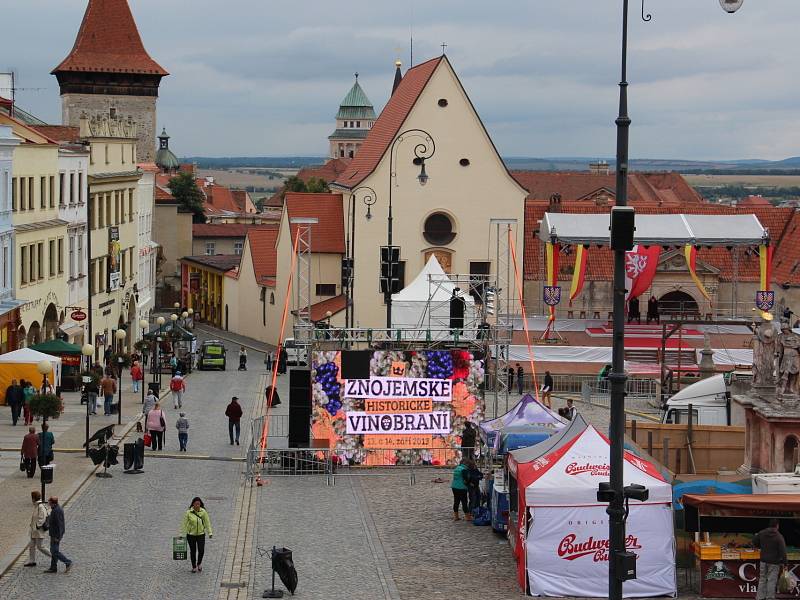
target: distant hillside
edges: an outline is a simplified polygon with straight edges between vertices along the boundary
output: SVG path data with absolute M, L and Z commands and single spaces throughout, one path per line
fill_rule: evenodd
M 773 172 L 783 174 L 800 174 L 800 157 L 791 157 L 778 161 L 772 161 L 760 159 L 745 159 L 725 161 L 698 161 L 674 159 L 633 159 L 629 162 L 633 171 L 676 171 L 688 174 L 768 174 Z M 301 168 L 305 166 L 323 164 L 327 158 L 319 156 L 289 156 L 285 157 L 184 157 L 181 162 L 196 163 L 200 169 L 225 169 L 246 167 L 267 168 Z M 504 162 L 510 170 L 573 171 L 587 171 L 591 161 L 604 160 L 609 163 L 609 169 L 613 171 L 615 162 L 613 158 L 567 157 L 504 157 Z

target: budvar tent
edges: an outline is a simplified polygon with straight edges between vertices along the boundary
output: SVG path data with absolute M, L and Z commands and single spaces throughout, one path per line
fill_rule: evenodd
M 40 361 L 45 360 L 51 363 L 52 368 L 47 380 L 55 387 L 59 386 L 61 382 L 61 358 L 33 350 L 29 348 L 23 348 L 4 354 L 0 355 L 0 395 L 0 401 L 4 402 L 4 392 L 13 379 L 30 381 L 37 389 L 41 386 L 42 377 L 37 368 Z
M 609 555 L 607 505 L 597 501 L 598 483 L 609 480 L 609 441 L 590 425 L 566 444 L 531 462 L 508 465 L 516 479 L 520 521 L 513 530 L 520 539 L 515 540 L 523 552 L 528 592 L 535 596 L 606 597 Z M 631 501 L 626 530 L 626 548 L 637 555 L 637 578 L 624 582 L 623 597 L 676 596 L 676 582 L 671 487 L 652 464 L 626 451 L 623 480 L 625 485 L 640 484 L 650 490 L 647 502 Z
M 453 296 L 456 286 L 445 273 L 435 256 L 431 255 L 427 263 L 414 280 L 401 291 L 392 295 L 392 328 L 411 330 L 419 330 L 418 337 L 424 339 L 426 330 L 431 330 L 431 339 L 449 338 L 450 308 L 450 301 Z M 465 290 L 460 290 L 455 294 L 465 301 L 464 318 L 464 337 L 474 336 L 476 327 L 474 298 Z M 411 337 L 413 333 L 404 333 L 404 337 Z

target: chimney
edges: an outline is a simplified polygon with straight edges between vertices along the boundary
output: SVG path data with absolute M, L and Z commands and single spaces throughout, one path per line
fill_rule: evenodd
M 558 193 L 552 193 L 549 199 L 548 212 L 551 213 L 561 213 L 561 195 Z
M 590 173 L 594 175 L 609 175 L 609 166 L 607 161 L 601 160 L 596 161 L 589 164 Z

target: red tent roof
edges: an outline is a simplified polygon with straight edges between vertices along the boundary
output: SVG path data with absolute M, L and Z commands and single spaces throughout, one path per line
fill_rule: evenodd
M 132 73 L 165 76 L 169 73 L 151 58 L 144 47 L 127 0 L 89 0 L 82 22 L 73 47 L 69 54 L 52 72 L 54 74 L 67 71 L 113 73 Z

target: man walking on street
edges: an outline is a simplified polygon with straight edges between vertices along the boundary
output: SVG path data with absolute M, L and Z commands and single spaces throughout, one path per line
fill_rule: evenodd
M 272 353 L 270 352 L 266 352 L 265 355 L 265 364 L 266 370 L 267 372 L 271 372 L 272 368 Z
M 756 600 L 775 600 L 777 583 L 782 568 L 787 562 L 786 546 L 785 541 L 779 530 L 779 520 L 774 518 L 769 520 L 769 526 L 756 534 L 753 540 L 754 546 L 760 549 L 759 577 Z
M 130 372 L 132 380 L 133 393 L 139 393 L 144 378 L 144 374 L 141 366 L 137 360 L 132 366 Z
M 35 427 L 31 426 L 23 439 L 21 450 L 22 459 L 25 465 L 28 478 L 33 478 L 36 470 L 36 463 L 39 453 L 39 438 L 35 431 Z
M 240 430 L 240 422 L 243 412 L 241 407 L 238 402 L 238 397 L 233 396 L 230 403 L 226 408 L 225 414 L 228 418 L 228 427 L 230 440 L 230 444 L 234 445 L 234 428 L 235 430 L 235 441 L 236 445 L 239 445 Z
M 60 544 L 63 538 L 65 531 L 65 518 L 63 510 L 58 503 L 58 498 L 54 496 L 49 498 L 50 509 L 49 528 L 50 542 L 51 564 L 50 569 L 43 572 L 48 573 L 57 573 L 57 563 L 59 560 L 65 563 L 66 567 L 65 572 L 69 572 L 73 562 L 60 552 Z
M 104 415 L 111 415 L 111 407 L 113 402 L 114 396 L 117 391 L 117 384 L 115 379 L 107 373 L 100 382 L 101 391 L 104 398 Z
M 13 378 L 11 385 L 6 389 L 5 402 L 11 408 L 12 420 L 12 425 L 16 425 L 19 418 L 24 401 L 24 393 L 22 387 L 18 385 L 17 380 Z
M 43 540 L 45 536 L 45 532 L 44 528 L 49 512 L 47 505 L 41 499 L 41 495 L 39 491 L 35 490 L 31 492 L 31 496 L 34 507 L 30 523 L 29 561 L 22 566 L 27 567 L 31 567 L 36 566 L 36 549 L 46 556 L 51 557 L 50 552 L 43 547 Z
M 182 397 L 186 389 L 185 381 L 180 372 L 176 372 L 170 381 L 170 388 L 172 395 L 174 409 L 178 409 L 182 407 Z
M 179 417 L 176 421 L 176 427 L 178 431 L 179 451 L 187 451 L 189 422 L 185 416 L 185 412 L 180 412 Z

